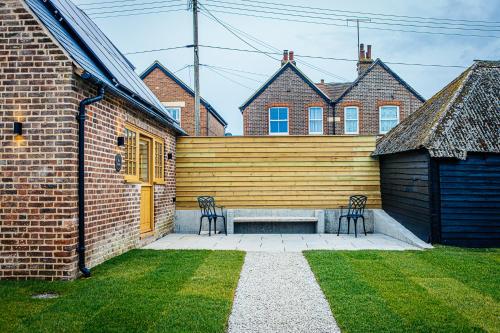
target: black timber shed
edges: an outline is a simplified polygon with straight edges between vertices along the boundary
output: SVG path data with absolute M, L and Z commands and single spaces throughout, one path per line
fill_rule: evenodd
M 420 108 L 398 125 L 379 141 L 373 155 L 380 159 L 382 206 L 384 210 L 423 240 L 428 242 L 471 247 L 500 247 L 500 61 L 475 61 L 473 65 L 429 100 Z

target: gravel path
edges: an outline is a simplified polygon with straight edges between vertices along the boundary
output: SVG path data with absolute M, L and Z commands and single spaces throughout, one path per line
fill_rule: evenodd
M 301 253 L 287 253 L 247 252 L 236 293 L 235 299 L 229 321 L 228 333 L 253 332 L 340 332 L 326 300 L 306 260 Z

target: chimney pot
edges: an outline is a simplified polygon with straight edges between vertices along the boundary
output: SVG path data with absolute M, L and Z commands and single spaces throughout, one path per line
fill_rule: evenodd
M 321 81 L 321 84 L 324 84 L 324 79 L 321 79 L 320 83 Z
M 365 58 L 365 54 L 364 45 L 362 42 L 359 47 L 360 47 L 359 53 L 360 52 L 359 56 L 359 60 L 364 60 Z
M 366 57 L 367 59 L 371 59 L 371 51 L 372 45 L 367 45 Z
M 295 65 L 296 64 L 294 58 L 294 51 L 290 51 L 289 54 L 289 61 L 293 64 Z
M 287 63 L 289 59 L 289 55 L 288 50 L 284 50 L 283 53 L 283 57 L 281 61 L 281 64 L 282 66 Z

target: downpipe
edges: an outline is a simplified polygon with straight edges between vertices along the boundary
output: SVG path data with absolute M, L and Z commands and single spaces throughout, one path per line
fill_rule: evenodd
M 99 86 L 98 95 L 81 100 L 79 104 L 79 112 L 77 117 L 78 121 L 78 198 L 78 245 L 77 250 L 79 255 L 78 266 L 84 277 L 90 277 L 91 273 L 89 268 L 86 267 L 85 256 L 85 176 L 85 130 L 86 110 L 86 106 L 99 101 L 103 99 L 105 91 L 104 86 Z

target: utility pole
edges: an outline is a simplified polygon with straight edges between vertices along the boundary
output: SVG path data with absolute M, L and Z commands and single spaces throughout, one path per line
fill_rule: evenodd
M 192 0 L 193 20 L 193 38 L 194 60 L 194 79 L 195 101 L 195 136 L 201 136 L 200 121 L 200 94 L 199 71 L 199 55 L 198 32 L 198 0 Z

